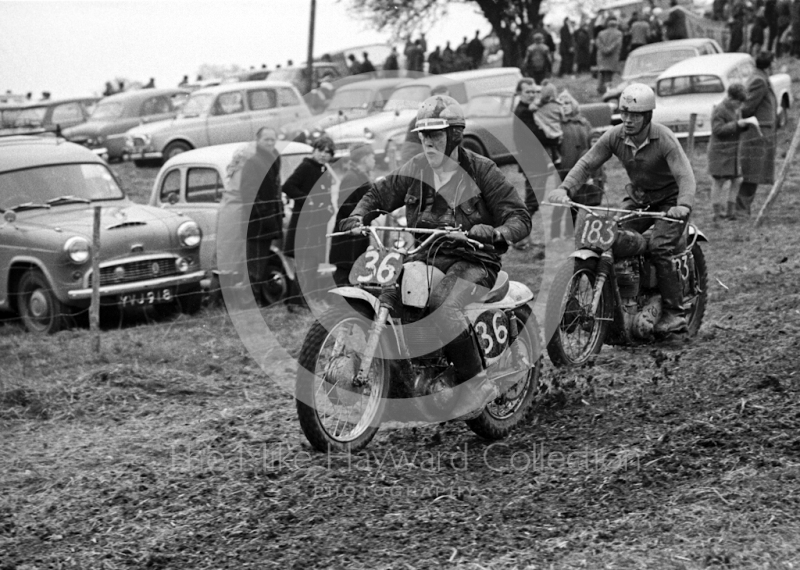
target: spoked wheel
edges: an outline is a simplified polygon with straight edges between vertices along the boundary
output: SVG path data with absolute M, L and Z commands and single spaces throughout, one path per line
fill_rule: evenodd
M 524 421 L 533 403 L 534 397 L 539 385 L 541 370 L 542 359 L 539 341 L 538 327 L 534 325 L 534 318 L 532 314 L 529 318 L 529 324 L 522 328 L 517 339 L 519 350 L 519 359 L 522 365 L 528 367 L 527 373 L 515 384 L 498 398 L 488 404 L 480 415 L 475 418 L 465 421 L 470 429 L 478 435 L 487 439 L 501 439 L 505 437 L 516 427 Z
M 367 342 L 371 321 L 351 311 L 336 310 L 323 315 L 319 322 L 315 322 L 306 338 L 300 355 L 296 389 L 296 404 L 302 430 L 313 447 L 320 451 L 358 451 L 369 443 L 378 430 L 389 391 L 389 367 L 379 343 L 366 383 L 358 385 L 356 379 Z
M 707 280 L 708 280 L 706 263 L 703 251 L 697 243 L 692 249 L 692 255 L 694 259 L 694 282 L 696 285 L 696 295 L 686 311 L 687 327 L 688 336 L 693 336 L 697 334 L 702 323 L 706 307 L 708 291 Z
M 596 313 L 592 313 L 592 306 L 596 276 L 596 261 L 585 262 L 576 260 L 575 264 L 568 262 L 559 270 L 552 284 L 546 309 L 546 334 L 551 335 L 547 347 L 547 353 L 555 366 L 578 366 L 587 362 L 592 356 L 600 351 L 606 336 L 613 314 L 613 302 L 609 281 L 604 286 Z

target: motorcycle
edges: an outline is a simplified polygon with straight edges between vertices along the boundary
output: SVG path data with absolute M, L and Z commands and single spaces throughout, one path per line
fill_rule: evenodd
M 572 261 L 562 265 L 553 280 L 545 312 L 545 327 L 548 355 L 555 366 L 581 366 L 601 350 L 603 344 L 629 346 L 655 341 L 654 327 L 661 315 L 662 309 L 655 268 L 647 251 L 647 232 L 641 234 L 621 227 L 625 221 L 644 218 L 657 218 L 676 223 L 683 223 L 663 213 L 588 206 L 568 201 L 567 206 L 582 209 L 587 214 L 579 217 L 576 229 L 577 250 L 570 255 Z M 683 299 L 689 336 L 695 335 L 701 326 L 707 302 L 707 271 L 705 258 L 699 243 L 709 241 L 694 225 L 686 224 L 686 247 L 672 258 L 673 269 L 680 274 L 683 285 Z
M 399 239 L 387 246 L 377 232 L 397 232 L 394 226 L 370 226 L 366 216 L 363 228 L 330 235 L 371 235 L 373 244 L 355 263 L 350 274 L 350 286 L 331 289 L 340 306 L 331 308 L 314 323 L 306 336 L 300 355 L 296 386 L 296 402 L 299 421 L 306 438 L 317 451 L 357 451 L 368 445 L 383 422 L 443 421 L 447 419 L 463 419 L 472 431 L 487 439 L 502 439 L 527 417 L 539 382 L 542 361 L 538 327 L 529 305 L 534 295 L 524 284 L 509 280 L 507 273 L 501 271 L 492 290 L 464 309 L 471 331 L 480 346 L 487 376 L 498 386 L 499 395 L 480 410 L 459 410 L 458 403 L 470 382 L 432 394 L 434 379 L 448 368 L 435 327 L 425 323 L 429 293 L 445 275 L 437 268 L 409 258 L 425 251 L 429 254 L 448 239 L 476 248 L 486 247 L 457 228 L 434 229 L 408 228 L 403 231 L 413 235 L 418 245 Z

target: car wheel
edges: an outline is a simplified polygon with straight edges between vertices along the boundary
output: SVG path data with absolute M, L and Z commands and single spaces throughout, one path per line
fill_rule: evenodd
M 195 288 L 180 292 L 178 298 L 178 304 L 182 313 L 189 315 L 195 314 L 201 310 L 204 294 L 200 287 Z
M 464 148 L 482 156 L 488 157 L 487 151 L 483 145 L 479 140 L 472 137 L 465 137 L 462 142 Z
M 56 332 L 62 328 L 65 316 L 63 304 L 58 300 L 44 274 L 39 269 L 30 269 L 21 277 L 17 290 L 18 311 L 24 325 L 30 332 L 38 334 L 50 334 Z
M 175 156 L 181 153 L 191 150 L 191 146 L 186 143 L 181 141 L 176 141 L 169 144 L 165 149 L 163 153 L 163 158 L 165 162 Z

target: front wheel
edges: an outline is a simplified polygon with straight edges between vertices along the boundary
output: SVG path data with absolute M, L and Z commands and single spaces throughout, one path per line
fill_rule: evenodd
M 522 328 L 517 338 L 519 351 L 518 355 L 521 362 L 530 367 L 527 374 L 501 396 L 488 404 L 478 417 L 466 421 L 469 428 L 475 433 L 483 438 L 496 440 L 504 438 L 515 428 L 524 421 L 533 404 L 533 400 L 539 385 L 542 361 L 538 329 L 535 325 L 531 314 L 528 324 Z
M 191 146 L 183 141 L 174 141 L 168 145 L 165 149 L 163 153 L 163 161 L 166 162 L 173 157 L 184 152 L 191 150 Z
M 351 310 L 334 310 L 328 312 L 312 325 L 301 350 L 296 385 L 296 401 L 298 417 L 304 434 L 313 447 L 321 452 L 336 451 L 355 452 L 365 447 L 377 433 L 389 391 L 389 366 L 379 342 L 366 382 L 360 386 L 355 382 L 367 342 L 371 321 Z
M 707 303 L 708 288 L 707 284 L 708 280 L 706 263 L 703 251 L 697 243 L 692 249 L 692 254 L 694 261 L 694 271 L 695 295 L 692 301 L 686 310 L 687 332 L 689 336 L 693 336 L 697 334 L 702 323 Z
M 65 317 L 63 305 L 55 295 L 52 288 L 43 273 L 37 269 L 30 269 L 22 275 L 17 289 L 18 311 L 24 325 L 28 331 L 38 334 L 50 334 L 58 331 L 63 327 Z
M 550 359 L 555 366 L 579 366 L 588 362 L 593 355 L 599 352 L 605 340 L 608 329 L 613 316 L 613 300 L 610 280 L 605 282 L 596 313 L 592 311 L 592 306 L 596 280 L 596 260 L 582 261 L 576 259 L 574 265 L 570 262 L 563 265 L 553 280 L 546 308 L 546 335 L 550 335 L 547 350 Z

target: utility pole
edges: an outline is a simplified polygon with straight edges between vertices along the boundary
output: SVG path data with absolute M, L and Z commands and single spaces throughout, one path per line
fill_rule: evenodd
M 316 0 L 311 0 L 311 5 L 309 29 L 308 49 L 307 58 L 307 86 L 306 93 L 310 92 L 314 87 L 314 73 L 313 62 L 314 40 L 315 16 Z

